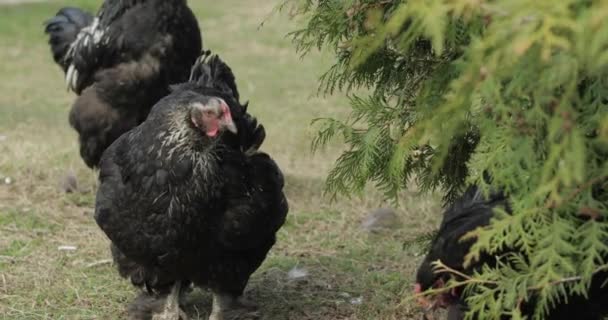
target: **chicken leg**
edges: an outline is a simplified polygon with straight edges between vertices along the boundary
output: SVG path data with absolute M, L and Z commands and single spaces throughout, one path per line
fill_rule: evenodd
M 179 306 L 180 291 L 181 287 L 181 282 L 177 281 L 173 286 L 170 293 L 167 297 L 162 313 L 154 315 L 151 320 L 188 320 L 187 316 Z
M 245 310 L 254 311 L 257 307 L 256 305 L 246 300 L 242 297 L 237 297 L 227 294 L 222 294 L 213 292 L 213 299 L 212 310 L 208 320 L 228 320 L 226 316 L 228 312 L 239 310 Z

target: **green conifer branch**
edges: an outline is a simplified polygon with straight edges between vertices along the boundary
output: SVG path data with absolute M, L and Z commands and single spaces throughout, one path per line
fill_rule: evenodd
M 517 248 L 520 254 L 495 267 L 484 267 L 472 277 L 480 283 L 498 283 L 494 286 L 468 285 L 470 311 L 466 317 L 496 318 L 502 315 L 523 318 L 516 306 L 519 299 L 527 299 L 533 290 L 539 305 L 532 318 L 541 319 L 551 305 L 573 294 L 585 294 L 595 270 L 605 265 L 607 256 L 608 178 L 608 32 L 608 2 L 596 0 L 510 0 L 480 1 L 456 0 L 286 0 L 283 10 L 290 8 L 303 27 L 290 34 L 302 55 L 318 48 L 333 53 L 336 61 L 321 78 L 320 93 L 329 94 L 341 91 L 351 96 L 351 116 L 343 121 L 324 119 L 314 122 L 319 130 L 312 146 L 316 150 L 334 139 L 342 139 L 347 147 L 327 177 L 327 192 L 331 197 L 361 192 L 369 183 L 384 192 L 388 198 L 396 199 L 414 181 L 422 191 L 441 190 L 447 204 L 457 198 L 468 185 L 477 183 L 482 189 L 499 188 L 509 196 L 511 213 L 498 210 L 490 226 L 473 232 L 476 241 L 466 259 L 467 264 L 475 262 L 482 253 L 495 254 L 506 248 Z M 369 89 L 369 95 L 360 95 L 359 88 Z M 490 186 L 484 178 L 484 173 L 492 177 Z M 561 281 L 581 277 L 575 281 Z

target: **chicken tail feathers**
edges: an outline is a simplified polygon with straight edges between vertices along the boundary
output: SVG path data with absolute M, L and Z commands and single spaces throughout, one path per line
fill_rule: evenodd
M 214 88 L 231 95 L 238 101 L 239 99 L 239 93 L 236 84 L 235 77 L 230 67 L 216 55 L 211 53 L 211 51 L 205 50 L 194 64 L 191 70 L 190 82 L 195 82 L 203 87 Z
M 81 29 L 91 24 L 93 20 L 93 16 L 90 14 L 77 8 L 70 7 L 66 7 L 59 10 L 57 14 L 53 17 L 44 22 L 45 27 L 44 32 L 49 35 L 49 43 L 55 62 L 61 66 L 66 73 L 71 62 L 66 57 L 72 43 L 76 40 L 77 36 Z
M 263 143 L 265 139 L 266 135 L 264 126 L 258 123 L 257 119 L 245 113 L 242 120 L 238 122 L 237 126 L 239 131 L 240 144 L 243 152 L 247 155 L 252 155 L 256 153 Z

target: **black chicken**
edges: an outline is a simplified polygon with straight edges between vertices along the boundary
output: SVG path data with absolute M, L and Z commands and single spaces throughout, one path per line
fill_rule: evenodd
M 121 275 L 130 279 L 134 285 L 146 288 L 150 295 L 168 295 L 162 319 L 177 319 L 179 311 L 178 302 L 180 291 L 190 284 L 211 289 L 214 299 L 210 320 L 223 319 L 223 312 L 241 304 L 241 296 L 250 276 L 260 265 L 275 242 L 275 234 L 285 221 L 288 207 L 283 191 L 283 176 L 276 164 L 267 154 L 257 151 L 264 138 L 264 130 L 238 101 L 238 94 L 231 70 L 216 56 L 210 58 L 206 55 L 194 67 L 191 81 L 174 87 L 173 92 L 155 105 L 146 120 L 139 126 L 120 137 L 105 152 L 100 163 L 100 184 L 96 201 L 95 220 L 112 242 L 112 253 Z
M 52 18 L 46 22 L 45 32 L 50 36 L 49 42 L 54 59 L 65 71 L 68 88 L 79 95 L 72 107 L 69 118 L 71 126 L 79 133 L 80 153 L 86 164 L 92 168 L 96 167 L 104 150 L 123 133 L 136 126 L 144 120 L 154 104 L 169 93 L 169 85 L 186 81 L 191 67 L 201 52 L 202 42 L 199 27 L 196 19 L 184 0 L 105 0 L 96 17 L 76 8 L 63 8 Z
M 494 208 L 503 207 L 510 213 L 508 200 L 501 192 L 495 192 L 485 198 L 477 187 L 471 187 L 451 207 L 446 210 L 438 232 L 427 255 L 418 269 L 415 288 L 415 293 L 420 293 L 428 289 L 443 287 L 451 276 L 446 274 L 439 274 L 435 273 L 432 266 L 433 262 L 439 260 L 449 267 L 468 275 L 472 275 L 475 270 L 479 271 L 484 264 L 492 266 L 496 265 L 496 256 L 482 255 L 478 262 L 466 268 L 463 267 L 464 259 L 475 240 L 461 241 L 462 236 L 478 227 L 488 226 L 494 214 Z M 608 296 L 608 289 L 603 286 L 604 281 L 608 278 L 608 273 L 601 272 L 593 279 L 588 299 L 581 296 L 570 296 L 568 301 L 552 307 L 545 320 L 564 320 L 568 319 L 591 320 L 603 319 L 608 313 L 608 305 L 604 304 Z M 467 308 L 461 288 L 457 288 L 433 298 L 434 302 L 424 297 L 419 299 L 420 304 L 429 310 L 435 307 L 448 307 L 448 320 L 460 320 L 464 318 L 464 312 Z M 523 314 L 530 316 L 534 305 L 534 297 L 527 303 L 523 303 L 520 307 Z M 498 254 L 502 255 L 517 250 L 512 248 Z

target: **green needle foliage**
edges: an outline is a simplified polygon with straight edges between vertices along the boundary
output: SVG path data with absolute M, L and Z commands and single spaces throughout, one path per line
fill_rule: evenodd
M 520 248 L 520 252 L 492 268 L 484 268 L 467 288 L 471 307 L 468 315 L 490 320 L 504 314 L 522 318 L 517 306 L 519 301 L 534 296 L 539 304 L 533 319 L 541 319 L 549 307 L 573 294 L 587 292 L 593 273 L 604 269 L 608 255 L 608 224 L 602 218 L 607 215 L 607 201 L 604 190 L 608 173 L 608 23 L 608 0 L 287 0 L 284 5 L 305 24 L 291 34 L 299 51 L 305 54 L 314 49 L 324 49 L 334 53 L 337 62 L 322 76 L 320 90 L 325 93 L 346 92 L 351 98 L 352 113 L 346 120 L 320 119 L 315 122 L 320 128 L 312 148 L 320 148 L 334 138 L 342 138 L 348 146 L 327 178 L 327 190 L 332 195 L 359 193 L 370 182 L 395 200 L 412 179 L 426 191 L 443 189 L 447 203 L 459 196 L 467 185 L 476 184 L 488 191 L 490 187 L 484 175 L 490 176 L 492 186 L 503 190 L 510 196 L 513 214 L 499 213 L 489 228 L 476 232 L 477 241 L 468 257 L 468 262 L 474 261 L 482 252 L 496 253 L 505 248 Z

